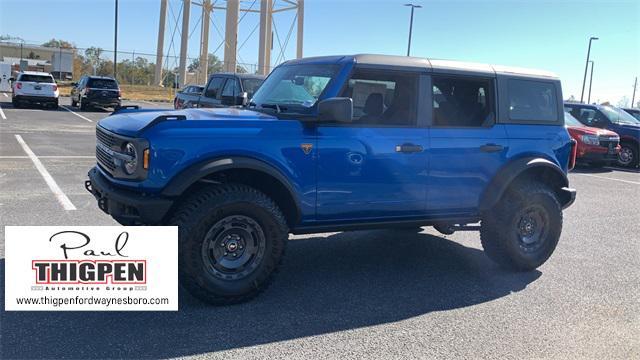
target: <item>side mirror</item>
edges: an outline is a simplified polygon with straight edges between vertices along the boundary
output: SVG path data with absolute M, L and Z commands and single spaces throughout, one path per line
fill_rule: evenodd
M 351 98 L 345 97 L 333 97 L 320 101 L 318 104 L 319 121 L 324 122 L 330 122 L 351 123 L 353 115 L 353 102 Z
M 15 80 L 15 78 L 14 77 L 10 77 L 9 80 L 10 82 L 14 82 Z

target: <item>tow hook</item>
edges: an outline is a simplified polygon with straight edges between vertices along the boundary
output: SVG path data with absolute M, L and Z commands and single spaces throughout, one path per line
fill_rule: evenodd
M 86 180 L 84 183 L 85 188 L 88 192 L 93 193 L 91 181 L 90 180 Z

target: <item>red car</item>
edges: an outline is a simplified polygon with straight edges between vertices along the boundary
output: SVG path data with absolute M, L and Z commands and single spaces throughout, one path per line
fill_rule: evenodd
M 584 125 L 567 112 L 565 112 L 565 124 L 571 137 L 577 141 L 577 162 L 597 167 L 605 166 L 616 161 L 621 148 L 619 144 L 620 140 L 619 136 L 614 132 L 604 129 L 589 127 Z

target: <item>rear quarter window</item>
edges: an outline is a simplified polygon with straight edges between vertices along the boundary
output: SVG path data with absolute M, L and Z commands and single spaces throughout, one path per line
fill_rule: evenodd
M 550 123 L 559 122 L 558 107 L 558 97 L 555 84 L 551 82 L 538 81 L 534 80 L 527 80 L 509 79 L 507 87 L 508 115 L 509 119 L 517 122 L 546 123 Z

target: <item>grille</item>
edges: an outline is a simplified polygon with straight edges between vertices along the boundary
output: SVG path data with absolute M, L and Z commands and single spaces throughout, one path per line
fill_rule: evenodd
M 114 135 L 110 134 L 99 127 L 96 127 L 96 134 L 97 140 L 103 144 L 104 145 L 110 148 L 111 147 L 116 144 L 116 139 Z
M 618 145 L 619 141 L 618 138 L 606 136 L 600 136 L 599 139 L 599 145 L 603 147 L 609 147 L 611 144 L 614 148 Z
M 113 157 L 113 155 L 108 151 L 116 144 L 117 140 L 115 136 L 105 131 L 98 127 L 96 127 L 96 157 L 98 164 L 102 166 L 106 170 L 112 175 L 116 168 Z

